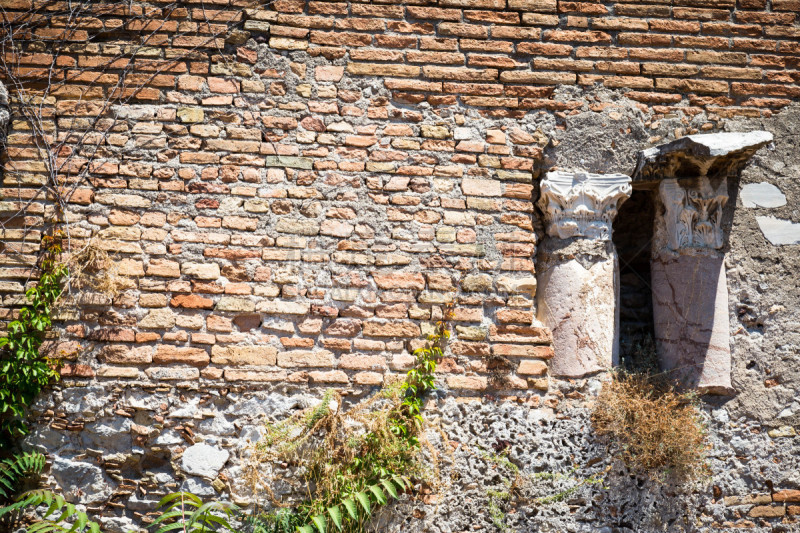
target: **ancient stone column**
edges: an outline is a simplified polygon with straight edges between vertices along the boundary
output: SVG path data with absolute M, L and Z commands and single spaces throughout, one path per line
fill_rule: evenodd
M 548 173 L 541 183 L 541 193 L 538 205 L 543 213 L 548 237 L 539 247 L 537 305 L 537 318 L 552 330 L 555 355 L 550 364 L 550 374 L 558 376 L 579 377 L 609 368 L 618 361 L 619 310 L 617 304 L 619 289 L 619 269 L 616 251 L 611 240 L 612 224 L 620 205 L 632 192 L 630 177 L 622 174 L 596 174 L 558 171 Z
M 651 270 L 655 339 L 661 367 L 686 386 L 696 387 L 704 392 L 726 393 L 732 390 L 730 381 L 731 355 L 729 343 L 728 298 L 724 256 L 721 250 L 723 246 L 722 211 L 728 200 L 727 180 L 723 178 L 713 186 L 707 176 L 681 182 L 673 178 L 662 180 L 658 190 L 658 200 L 662 207 L 662 214 L 656 218 L 656 236 L 651 263 Z
M 686 386 L 696 388 L 705 393 L 727 394 L 732 392 L 729 305 L 724 257 L 725 233 L 723 221 L 724 208 L 728 202 L 728 179 L 735 179 L 754 152 L 773 139 L 768 132 L 693 135 L 641 152 L 634 180 L 638 186 L 656 186 L 657 211 L 651 261 L 651 276 L 655 340 L 661 369 Z

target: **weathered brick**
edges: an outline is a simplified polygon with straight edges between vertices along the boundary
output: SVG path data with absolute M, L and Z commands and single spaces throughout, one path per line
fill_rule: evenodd
M 294 350 L 277 354 L 277 362 L 278 366 L 291 368 L 296 367 L 332 367 L 336 366 L 336 358 L 332 352 L 325 350 L 309 351 L 311 350 Z
M 410 322 L 374 322 L 368 321 L 363 324 L 363 334 L 367 336 L 382 337 L 416 337 L 420 335 L 420 328 L 416 323 Z
M 160 364 L 180 363 L 198 367 L 206 366 L 210 360 L 209 354 L 206 350 L 201 348 L 179 347 L 167 345 L 159 345 L 156 349 L 153 359 L 153 363 Z
M 278 351 L 275 347 L 266 345 L 246 346 L 226 346 L 216 345 L 212 347 L 211 356 L 211 362 L 215 364 L 228 365 L 253 365 L 260 366 L 276 364 Z

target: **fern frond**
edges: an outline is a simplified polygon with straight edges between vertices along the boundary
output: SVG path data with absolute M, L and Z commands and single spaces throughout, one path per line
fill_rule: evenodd
M 28 453 L 19 454 L 0 462 L 0 497 L 5 498 L 10 498 L 13 494 L 15 489 L 20 481 L 26 476 L 40 473 L 44 468 L 46 461 L 46 457 L 42 454 L 38 452 L 26 452 Z
M 74 505 L 66 501 L 62 496 L 58 495 L 47 489 L 39 489 L 26 492 L 20 495 L 16 502 L 0 509 L 0 518 L 6 514 L 19 511 L 26 508 L 36 508 L 42 506 L 47 506 L 42 519 L 29 526 L 25 532 L 30 533 L 100 533 L 100 525 L 91 520 L 87 514 L 76 509 Z
M 200 496 L 187 492 L 178 492 L 165 496 L 159 503 L 159 508 L 163 510 L 161 515 L 153 521 L 150 527 L 161 526 L 155 533 L 165 533 L 175 530 L 181 530 L 187 533 L 198 531 L 216 531 L 223 528 L 233 530 L 227 519 L 239 508 L 230 502 L 211 501 L 204 503 Z

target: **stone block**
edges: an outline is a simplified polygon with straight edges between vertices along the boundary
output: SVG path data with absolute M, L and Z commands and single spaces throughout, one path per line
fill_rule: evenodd
M 211 356 L 211 362 L 215 364 L 226 365 L 251 365 L 260 366 L 275 365 L 277 362 L 277 356 L 278 350 L 273 346 L 265 345 L 243 346 L 228 346 L 216 345 L 212 347 Z

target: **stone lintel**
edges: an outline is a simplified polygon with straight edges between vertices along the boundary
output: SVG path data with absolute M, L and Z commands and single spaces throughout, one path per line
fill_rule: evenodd
M 642 184 L 670 178 L 694 178 L 704 176 L 712 178 L 722 178 L 738 174 L 758 149 L 772 142 L 773 138 L 771 133 L 764 131 L 731 132 L 691 135 L 639 152 L 636 169 L 633 175 L 634 184 Z
M 550 171 L 541 182 L 541 193 L 537 204 L 543 212 L 548 235 L 562 239 L 581 237 L 610 241 L 612 220 L 616 217 L 619 205 L 629 197 L 632 191 L 631 178 L 623 174 L 595 174 L 582 171 Z

